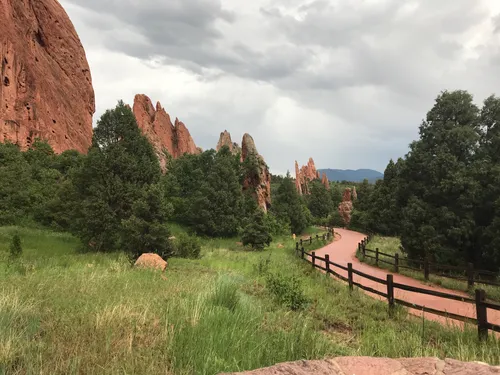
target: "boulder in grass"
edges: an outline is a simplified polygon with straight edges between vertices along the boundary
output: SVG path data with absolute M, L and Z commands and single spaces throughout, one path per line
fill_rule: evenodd
M 161 270 L 163 273 L 169 264 L 158 255 L 153 253 L 144 253 L 137 259 L 135 263 L 135 267 L 159 270 Z

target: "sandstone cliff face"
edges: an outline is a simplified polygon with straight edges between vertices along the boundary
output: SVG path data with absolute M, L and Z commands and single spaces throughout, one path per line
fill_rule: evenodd
M 351 216 L 353 208 L 352 197 L 352 193 L 350 188 L 346 188 L 343 195 L 343 199 L 338 208 L 339 212 L 340 215 L 346 227 L 350 226 L 349 225 L 351 220 Z
M 237 143 L 233 142 L 232 141 L 230 133 L 226 130 L 220 134 L 220 137 L 218 143 L 216 147 L 216 151 L 219 151 L 223 146 L 227 146 L 230 150 L 232 154 L 236 155 L 242 151 L 240 147 Z
M 82 44 L 68 16 L 57 0 L 0 0 L 0 142 L 12 142 L 17 144 L 24 150 L 28 148 L 36 138 L 47 140 L 57 153 L 70 149 L 75 149 L 81 152 L 86 152 L 92 141 L 92 117 L 95 110 L 94 94 L 89 67 Z
M 330 191 L 330 186 L 329 181 L 327 177 L 326 173 L 323 172 L 322 177 L 322 183 L 328 191 L 329 189 Z
M 243 163 L 251 157 L 256 164 L 255 169 L 248 173 L 244 181 L 243 188 L 244 190 L 250 190 L 256 199 L 259 207 L 266 213 L 271 204 L 271 179 L 269 169 L 262 156 L 258 154 L 253 138 L 248 134 L 244 134 L 242 142 L 242 150 L 241 159 Z
M 169 115 L 163 108 L 159 102 L 154 107 L 150 98 L 143 94 L 137 94 L 134 99 L 133 111 L 139 127 L 148 138 L 154 147 L 163 169 L 165 168 L 168 155 L 176 159 L 186 153 L 191 154 L 197 154 L 201 152 L 201 149 L 197 148 L 186 126 L 176 118 L 173 125 Z
M 299 171 L 297 160 L 296 163 L 296 185 L 298 193 L 302 195 L 303 194 L 307 195 L 310 194 L 309 182 L 320 178 L 319 172 L 316 169 L 314 161 L 311 157 L 306 165 L 302 166 Z

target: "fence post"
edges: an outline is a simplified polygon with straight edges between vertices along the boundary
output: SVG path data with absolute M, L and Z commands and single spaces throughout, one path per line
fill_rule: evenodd
M 298 252 L 299 248 L 299 244 L 300 243 L 296 242 L 296 249 Z
M 395 273 L 398 273 L 399 271 L 399 255 L 397 252 L 395 255 L 395 265 L 394 263 L 395 269 Z
M 312 236 L 310 236 L 310 240 L 309 238 L 310 241 L 310 244 L 312 244 Z
M 300 239 L 300 246 L 304 245 L 303 244 L 303 239 Z
M 484 290 L 475 290 L 476 308 L 476 312 L 478 328 L 478 334 L 480 340 L 486 340 L 488 336 L 488 328 L 487 313 L 487 309 L 484 303 L 486 300 L 486 294 Z
M 424 274 L 425 280 L 429 280 L 430 268 L 429 262 L 427 258 L 424 261 Z
M 320 235 L 316 234 L 316 240 L 319 240 L 319 236 Z
M 301 258 L 304 259 L 305 259 L 305 252 L 304 247 L 301 247 Z
M 352 263 L 348 263 L 348 277 L 349 289 L 352 290 L 353 290 L 353 272 Z
M 379 248 L 376 248 L 376 264 L 378 267 L 379 263 Z
M 361 251 L 361 244 L 359 241 L 358 246 L 358 251 Z
M 315 268 L 315 264 L 316 258 L 315 253 L 313 250 L 311 258 L 312 268 Z
M 474 286 L 474 266 L 472 263 L 468 263 L 467 267 L 467 271 L 468 287 L 470 288 Z
M 325 254 L 325 263 L 326 273 L 329 274 L 330 272 L 330 265 L 329 254 Z
M 392 310 L 394 306 L 394 294 L 393 275 L 391 274 L 387 274 L 387 280 L 386 278 L 387 284 L 387 296 L 390 310 L 391 309 Z

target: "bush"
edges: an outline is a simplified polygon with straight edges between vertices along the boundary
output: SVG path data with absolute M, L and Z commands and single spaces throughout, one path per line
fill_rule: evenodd
M 276 236 L 285 235 L 287 236 L 291 233 L 290 224 L 283 220 L 278 218 L 277 216 L 270 212 L 268 212 L 264 219 L 264 224 L 270 234 Z
M 250 219 L 248 224 L 244 228 L 241 236 L 241 240 L 244 246 L 250 245 L 253 249 L 258 250 L 263 250 L 267 246 L 269 246 L 272 240 L 272 236 L 268 233 L 268 229 L 264 223 L 264 213 L 259 209 L 257 209 Z
M 17 234 L 15 234 L 12 239 L 10 246 L 10 257 L 12 260 L 17 259 L 22 255 L 22 248 L 20 236 Z
M 236 284 L 226 278 L 222 277 L 217 280 L 211 299 L 212 304 L 216 306 L 221 306 L 226 308 L 230 310 L 230 311 L 234 311 L 238 305 L 240 300 L 240 296 L 238 293 L 238 288 Z
M 198 237 L 189 235 L 184 233 L 182 233 L 176 237 L 175 244 L 175 256 L 182 258 L 196 259 L 200 257 L 201 249 L 201 243 Z
M 274 296 L 276 302 L 289 308 L 294 311 L 302 309 L 308 304 L 308 300 L 303 291 L 300 280 L 295 275 L 289 276 L 281 274 L 273 274 L 271 273 L 267 275 L 266 282 L 267 288 Z
M 339 213 L 338 210 L 334 210 L 329 216 L 328 219 L 327 224 L 328 222 L 328 226 L 336 228 L 341 228 L 345 226 L 345 225 L 342 218 Z

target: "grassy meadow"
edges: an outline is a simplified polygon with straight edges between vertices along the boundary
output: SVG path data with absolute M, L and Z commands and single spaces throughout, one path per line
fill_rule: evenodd
M 463 331 L 408 316 L 402 308 L 389 318 L 386 304 L 372 299 L 359 291 L 349 292 L 347 286 L 321 274 L 294 257 L 294 244 L 291 238 L 276 238 L 269 250 L 262 252 L 245 251 L 236 240 L 205 240 L 201 258 L 197 260 L 171 259 L 164 277 L 158 272 L 134 269 L 122 253 L 98 254 L 81 253 L 78 241 L 70 235 L 35 229 L 0 226 L 0 374 L 216 374 L 221 372 L 249 370 L 287 361 L 347 355 L 402 357 L 425 356 L 451 357 L 461 360 L 474 360 L 500 364 L 500 343 L 492 339 L 485 343 L 478 342 L 475 326 Z M 20 235 L 23 247 L 22 258 L 12 264 L 8 260 L 9 243 L 16 232 Z M 287 303 L 290 299 L 301 302 L 292 307 Z M 174 227 L 173 233 L 179 233 L 183 228 Z

